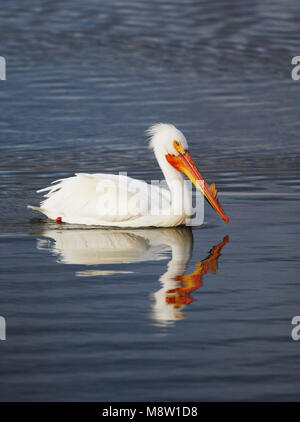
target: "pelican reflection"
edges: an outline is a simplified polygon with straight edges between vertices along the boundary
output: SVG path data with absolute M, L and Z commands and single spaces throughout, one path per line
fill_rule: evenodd
M 190 294 L 203 285 L 203 276 L 209 271 L 215 275 L 218 265 L 218 259 L 221 254 L 221 249 L 229 240 L 227 235 L 219 244 L 212 247 L 206 258 L 198 262 L 191 273 L 185 274 L 187 265 L 191 259 L 193 246 L 193 235 L 190 228 L 180 228 L 123 230 L 117 229 L 82 229 L 47 230 L 42 233 L 43 237 L 38 239 L 37 248 L 49 251 L 57 257 L 57 263 L 85 265 L 92 267 L 82 271 L 77 271 L 76 275 L 85 277 L 110 275 L 118 273 L 130 273 L 131 271 L 95 268 L 102 264 L 116 264 L 163 260 L 168 259 L 167 269 L 159 278 L 161 288 L 153 294 L 154 301 L 151 314 L 154 319 L 158 322 L 174 321 L 183 317 L 182 311 L 184 307 L 194 301 Z

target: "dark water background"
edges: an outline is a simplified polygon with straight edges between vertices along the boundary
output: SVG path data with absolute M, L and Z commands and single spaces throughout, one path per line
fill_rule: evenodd
M 7 59 L 7 81 L 0 81 L 1 118 L 0 123 L 0 242 L 1 246 L 0 313 L 6 320 L 6 341 L 0 341 L 0 400 L 5 401 L 75 400 L 79 401 L 218 400 L 300 400 L 300 343 L 291 339 L 291 317 L 300 314 L 299 241 L 300 186 L 299 97 L 300 82 L 291 80 L 291 58 L 299 54 L 299 30 L 300 6 L 294 1 L 147 1 L 21 1 L 9 0 L 0 10 L 1 37 L 0 54 Z M 147 150 L 144 129 L 157 121 L 172 122 L 184 132 L 202 173 L 219 187 L 221 200 L 230 219 L 228 226 L 212 211 L 206 207 L 205 224 L 191 232 L 179 231 L 118 234 L 50 223 L 26 208 L 26 204 L 38 204 L 39 196 L 34 192 L 53 180 L 80 172 L 109 172 L 128 171 L 129 175 L 149 181 L 160 177 L 160 171 L 151 153 Z M 115 241 L 119 245 L 128 244 L 117 254 L 104 248 Z M 222 247 L 220 256 L 214 256 L 215 248 L 228 234 L 229 240 Z M 185 272 L 195 277 L 180 278 L 192 247 L 192 256 Z M 148 237 L 156 238 L 157 244 L 153 249 Z M 179 290 L 167 291 L 173 282 Z M 177 277 L 177 281 L 167 273 L 168 268 Z

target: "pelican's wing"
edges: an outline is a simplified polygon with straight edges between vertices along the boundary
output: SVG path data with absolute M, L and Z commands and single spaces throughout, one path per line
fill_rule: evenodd
M 41 204 L 41 209 L 49 218 L 54 219 L 61 216 L 63 221 L 76 224 L 110 224 L 129 221 L 148 214 L 150 205 L 154 201 L 160 201 L 161 195 L 166 202 L 167 191 L 162 189 L 157 188 L 151 191 L 151 201 L 149 195 L 150 184 L 122 175 L 90 174 L 79 173 L 72 177 L 55 181 L 51 186 L 40 190 L 37 192 L 45 192 L 45 199 Z

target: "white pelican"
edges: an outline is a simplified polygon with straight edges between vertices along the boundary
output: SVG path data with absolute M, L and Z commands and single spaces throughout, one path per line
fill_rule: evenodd
M 65 223 L 129 228 L 148 227 L 171 227 L 186 224 L 193 213 L 191 196 L 184 194 L 184 182 L 183 173 L 190 179 L 197 189 L 201 191 L 209 203 L 227 223 L 228 219 L 218 200 L 216 184 L 208 185 L 199 171 L 188 150 L 188 146 L 185 136 L 174 125 L 159 123 L 150 127 L 146 133 L 150 138 L 149 147 L 153 149 L 157 160 L 164 175 L 168 188 L 150 185 L 145 182 L 122 175 L 102 174 L 89 174 L 79 173 L 72 177 L 53 181 L 54 185 L 42 189 L 37 192 L 46 192 L 44 201 L 37 207 L 29 206 L 29 208 L 42 212 L 50 219 Z
M 151 317 L 162 324 L 183 318 L 182 310 L 195 300 L 191 297 L 191 293 L 203 286 L 203 276 L 210 271 L 215 275 L 218 264 L 218 259 L 221 254 L 221 249 L 229 240 L 227 235 L 219 244 L 212 247 L 206 259 L 199 261 L 191 273 L 185 274 L 187 266 L 192 256 L 193 242 L 192 230 L 188 227 L 179 228 L 141 229 L 91 229 L 44 230 L 38 239 L 36 247 L 40 250 L 45 250 L 56 256 L 57 263 L 86 266 L 88 268 L 75 273 L 79 277 L 95 277 L 110 276 L 114 274 L 128 274 L 133 273 L 125 268 L 114 270 L 113 266 L 122 264 L 148 262 L 153 262 L 168 259 L 167 268 L 159 278 L 160 288 L 152 294 L 153 299 Z M 101 265 L 109 265 L 113 268 L 102 269 Z M 135 271 L 143 270 L 143 265 L 140 269 L 136 264 Z

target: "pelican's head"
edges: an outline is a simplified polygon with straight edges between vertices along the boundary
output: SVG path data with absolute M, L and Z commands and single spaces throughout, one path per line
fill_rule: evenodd
M 155 150 L 159 148 L 159 149 L 163 149 L 166 154 L 170 154 L 179 155 L 178 145 L 182 146 L 182 150 L 188 150 L 188 144 L 184 135 L 184 134 L 173 125 L 171 124 L 159 123 L 151 126 L 145 133 L 150 137 L 149 147 Z M 174 142 L 177 141 L 177 143 Z
M 150 127 L 145 133 L 150 137 L 149 147 L 154 149 L 156 156 L 164 155 L 166 160 L 172 167 L 186 175 L 192 182 L 197 189 L 200 190 L 210 204 L 218 213 L 227 224 L 229 220 L 219 202 L 217 194 L 216 184 L 208 185 L 198 169 L 188 149 L 188 144 L 185 137 L 181 131 L 171 124 L 158 123 Z

